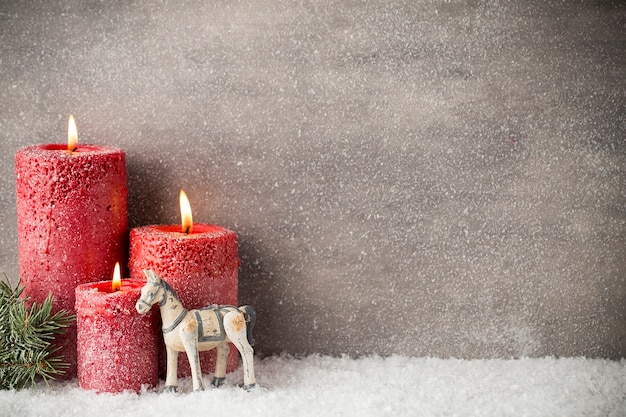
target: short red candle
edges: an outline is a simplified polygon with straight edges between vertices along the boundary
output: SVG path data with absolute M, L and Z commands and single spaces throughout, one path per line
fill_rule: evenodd
M 130 233 L 130 248 L 129 267 L 131 279 L 144 277 L 143 270 L 151 269 L 168 282 L 176 292 L 185 307 L 189 309 L 199 308 L 213 304 L 221 304 L 238 305 L 238 270 L 239 264 L 237 239 L 235 232 L 215 225 L 194 223 L 192 233 L 188 234 L 181 232 L 181 225 L 156 225 L 133 228 Z M 202 371 L 206 373 L 213 371 L 215 366 L 215 350 L 200 353 Z M 179 376 L 190 376 L 190 369 L 186 356 L 183 352 L 179 357 Z M 238 351 L 231 346 L 227 367 L 229 373 L 238 366 Z M 165 370 L 165 357 L 163 353 L 160 358 L 162 375 Z
M 80 145 L 74 152 L 69 152 L 66 145 L 51 144 L 31 146 L 18 151 L 15 160 L 17 208 L 19 271 L 25 288 L 24 295 L 37 302 L 42 302 L 50 291 L 53 295 L 55 311 L 61 309 L 74 311 L 76 285 L 97 281 L 108 277 L 116 261 L 126 259 L 127 237 L 127 199 L 125 155 L 122 149 L 103 146 Z M 76 377 L 76 328 L 74 324 L 61 336 L 57 337 L 56 342 L 64 361 L 70 365 L 65 377 Z
M 134 307 L 140 296 L 145 280 L 133 280 L 123 279 L 120 291 L 113 291 L 111 281 L 104 281 L 80 285 L 75 290 L 76 296 L 78 364 L 78 380 L 81 387 L 90 390 L 115 393 L 129 390 L 140 392 L 143 384 L 153 388 L 158 382 L 158 345 L 161 335 L 156 307 L 144 315 L 139 314 Z

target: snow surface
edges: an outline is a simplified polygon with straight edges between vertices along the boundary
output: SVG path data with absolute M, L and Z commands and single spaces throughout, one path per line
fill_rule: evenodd
M 0 391 L 0 416 L 157 416 L 231 415 L 254 416 L 487 416 L 626 416 L 626 360 L 612 361 L 601 359 L 567 358 L 469 360 L 373 356 L 359 359 L 341 358 L 314 355 L 300 359 L 284 356 L 274 356 L 255 362 L 260 389 L 249 393 L 237 387 L 242 378 L 240 369 L 228 375 L 229 386 L 193 394 L 189 378 L 182 379 L 178 394 L 162 393 L 163 385 L 140 394 L 98 394 L 79 388 L 76 381 L 56 382 L 29 390 L 15 391 Z

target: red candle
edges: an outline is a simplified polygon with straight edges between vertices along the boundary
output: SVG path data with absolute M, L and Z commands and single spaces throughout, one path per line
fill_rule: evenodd
M 161 335 L 158 318 L 158 310 L 154 309 L 143 315 L 136 312 L 135 305 L 140 296 L 145 280 L 130 280 L 126 279 L 121 281 L 118 291 L 114 289 L 111 281 L 83 284 L 76 288 L 76 306 L 78 330 L 77 334 L 78 360 L 78 381 L 82 388 L 103 392 L 115 393 L 129 390 L 140 392 L 143 386 L 154 387 L 158 382 L 158 345 Z
M 15 160 L 17 201 L 18 251 L 20 276 L 25 287 L 24 295 L 30 296 L 33 301 L 42 302 L 50 291 L 55 296 L 54 308 L 74 311 L 75 289 L 79 284 L 101 280 L 109 275 L 117 259 L 126 259 L 127 237 L 127 199 L 125 155 L 121 149 L 105 146 L 77 145 L 74 125 L 70 130 L 68 145 L 54 144 L 31 146 L 18 151 Z M 55 341 L 65 362 L 69 364 L 65 377 L 76 377 L 76 327 L 74 325 Z
M 187 214 L 183 214 L 184 225 L 153 225 L 131 229 L 129 266 L 131 278 L 144 277 L 143 270 L 151 269 L 168 282 L 176 292 L 186 309 L 195 309 L 214 304 L 238 305 L 238 270 L 239 264 L 237 238 L 235 232 L 215 225 L 191 222 L 191 211 Z M 200 353 L 202 371 L 206 373 L 213 371 L 215 366 L 215 350 Z M 190 369 L 186 355 L 179 355 L 179 376 L 191 376 Z M 238 351 L 231 346 L 227 368 L 229 372 L 238 366 Z M 163 348 L 160 361 L 163 375 L 165 372 L 165 356 Z

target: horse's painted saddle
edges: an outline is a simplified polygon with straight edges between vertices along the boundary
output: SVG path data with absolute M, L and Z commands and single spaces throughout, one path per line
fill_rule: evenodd
M 236 307 L 225 305 L 221 306 L 214 304 L 194 311 L 195 316 L 198 324 L 198 342 L 213 342 L 224 341 L 226 337 L 224 327 L 222 311 L 226 310 L 227 311 Z

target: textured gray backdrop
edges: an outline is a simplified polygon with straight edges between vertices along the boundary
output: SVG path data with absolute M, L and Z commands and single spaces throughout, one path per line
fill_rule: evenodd
M 32 144 L 65 141 L 68 113 L 76 115 L 81 142 L 114 145 L 126 149 L 129 175 L 129 221 L 131 226 L 179 222 L 177 192 L 182 186 L 191 198 L 195 221 L 211 222 L 236 230 L 241 248 L 240 301 L 258 308 L 257 349 L 260 353 L 397 354 L 465 357 L 558 356 L 626 357 L 626 7 L 620 1 L 458 1 L 454 0 L 316 1 L 4 0 L 0 6 L 0 139 L 0 270 L 17 279 L 16 224 L 13 161 L 16 149 Z

